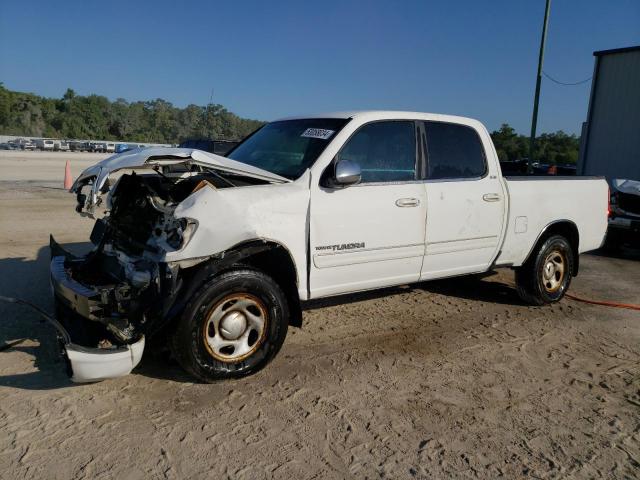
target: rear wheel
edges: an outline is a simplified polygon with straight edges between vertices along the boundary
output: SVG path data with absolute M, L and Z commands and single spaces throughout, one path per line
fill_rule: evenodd
M 171 345 L 174 356 L 184 369 L 199 379 L 206 382 L 249 375 L 263 367 L 276 355 L 283 343 L 287 333 L 289 312 L 285 295 L 273 279 L 261 272 L 249 269 L 238 269 L 220 274 L 204 285 L 187 306 L 172 338 Z
M 565 237 L 558 235 L 553 235 L 544 240 L 532 254 L 525 264 L 516 269 L 516 282 L 518 294 L 524 301 L 533 305 L 542 305 L 559 301 L 564 296 L 570 285 L 573 269 L 573 249 Z

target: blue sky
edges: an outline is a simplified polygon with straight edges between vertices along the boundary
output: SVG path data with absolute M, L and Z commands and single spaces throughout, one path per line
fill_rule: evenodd
M 215 102 L 242 116 L 267 120 L 299 113 L 354 109 L 396 109 L 458 114 L 479 118 L 492 130 L 506 121 L 523 134 L 529 130 L 544 0 L 440 1 L 238 1 L 234 2 L 196 1 L 168 2 L 26 1 L 0 0 L 0 79 L 7 88 L 60 98 L 68 86 L 81 94 L 95 93 L 131 101 L 163 98 L 179 106 L 207 103 L 213 87 Z M 640 44 L 640 0 L 553 0 L 544 69 L 559 81 L 574 82 L 590 77 L 594 68 L 592 51 Z M 563 130 L 577 134 L 586 115 L 590 84 L 566 87 L 543 80 L 538 132 Z

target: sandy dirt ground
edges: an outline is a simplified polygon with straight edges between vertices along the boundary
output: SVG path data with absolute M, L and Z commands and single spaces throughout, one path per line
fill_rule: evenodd
M 195 383 L 168 358 L 146 352 L 141 365 L 128 377 L 89 385 L 74 385 L 66 378 L 52 328 L 24 307 L 0 304 L 0 345 L 22 338 L 23 342 L 0 353 L 0 477 L 9 479 L 263 478 L 634 478 L 640 477 L 640 312 L 587 305 L 566 299 L 550 307 L 536 308 L 523 305 L 509 284 L 514 278 L 509 270 L 493 276 L 439 281 L 350 296 L 340 300 L 317 301 L 305 307 L 303 329 L 291 329 L 281 353 L 266 369 L 246 379 L 209 385 Z M 64 160 L 70 157 L 75 175 L 92 160 L 71 154 L 55 156 L 37 153 L 18 158 L 0 153 L 0 293 L 26 299 L 52 311 L 48 279 L 48 234 L 75 247 L 85 246 L 92 222 L 75 214 L 73 197 L 60 189 Z M 626 250 L 616 259 L 598 254 L 582 256 L 581 274 L 572 285 L 573 293 L 640 304 L 640 253 Z

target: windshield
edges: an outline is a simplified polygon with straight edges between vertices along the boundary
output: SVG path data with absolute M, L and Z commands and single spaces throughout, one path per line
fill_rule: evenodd
M 250 136 L 226 156 L 231 159 L 263 169 L 290 179 L 295 179 L 302 175 L 317 159 L 329 143 L 348 121 L 348 119 L 302 119 L 280 121 L 269 123 Z

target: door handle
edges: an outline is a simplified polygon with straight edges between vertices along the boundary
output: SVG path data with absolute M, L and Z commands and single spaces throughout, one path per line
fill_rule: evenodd
M 499 194 L 497 193 L 488 193 L 483 195 L 483 200 L 487 202 L 495 202 L 500 200 L 501 198 Z
M 419 199 L 415 198 L 402 198 L 397 200 L 396 200 L 395 204 L 399 207 L 415 207 L 419 205 L 420 203 Z

